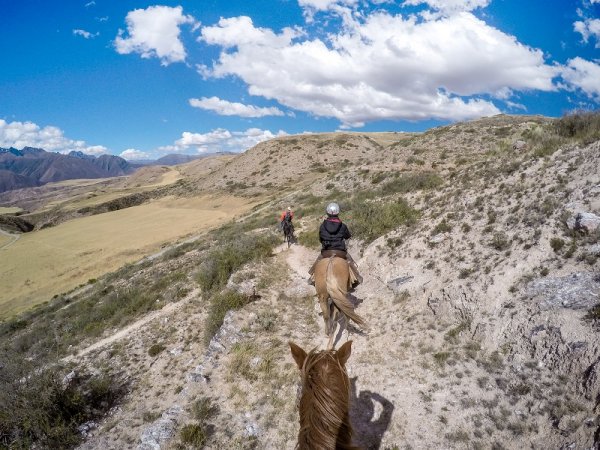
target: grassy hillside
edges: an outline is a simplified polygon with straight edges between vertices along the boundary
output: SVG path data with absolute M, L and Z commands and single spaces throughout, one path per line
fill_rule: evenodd
M 21 434 L 43 446 L 57 442 L 48 418 L 59 419 L 65 448 L 81 439 L 75 426 L 90 417 L 101 421 L 82 448 L 122 448 L 145 444 L 189 448 L 294 448 L 298 424 L 295 406 L 297 375 L 286 344 L 291 339 L 309 349 L 323 342 L 322 319 L 318 316 L 305 272 L 316 255 L 316 230 L 327 201 L 340 201 L 343 218 L 355 235 L 350 248 L 366 281 L 354 292 L 360 313 L 370 325 L 369 334 L 350 328 L 354 351 L 349 361 L 356 443 L 368 448 L 560 448 L 571 445 L 588 449 L 598 444 L 597 400 L 600 393 L 598 314 L 600 287 L 597 282 L 599 231 L 570 230 L 565 223 L 578 208 L 600 215 L 600 115 L 581 114 L 560 119 L 502 116 L 433 129 L 421 134 L 334 134 L 280 138 L 258 146 L 197 178 L 193 184 L 185 177 L 177 183 L 189 198 L 172 201 L 193 204 L 195 193 L 205 190 L 237 193 L 242 220 L 224 224 L 196 240 L 172 247 L 156 258 L 100 276 L 87 289 L 56 298 L 0 325 L 3 359 L 33 361 L 57 379 L 73 369 L 87 380 L 76 387 L 88 404 L 89 380 L 109 380 L 113 388 L 100 391 L 121 406 L 102 421 L 103 410 L 90 403 L 93 414 L 68 416 L 31 400 L 37 389 L 13 389 L 32 366 L 11 370 L 0 392 L 17 392 L 19 396 L 0 399 L 0 429 L 6 446 Z M 273 216 L 289 203 L 295 208 L 300 246 L 278 248 Z M 138 217 L 135 208 L 150 208 L 151 203 L 114 212 Z M 29 405 L 13 420 L 5 420 L 16 405 Z M 167 437 L 159 442 L 150 439 L 159 428 Z M 42 231 L 57 230 L 73 221 Z

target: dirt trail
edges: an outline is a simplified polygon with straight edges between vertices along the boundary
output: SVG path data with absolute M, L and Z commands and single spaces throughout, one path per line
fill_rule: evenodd
M 12 245 L 20 239 L 20 234 L 12 234 L 0 229 L 0 234 L 2 234 L 8 236 L 8 237 L 13 239 L 13 240 L 1 246 L 0 245 L 0 250 L 7 248 Z
M 181 301 L 169 303 L 159 310 L 153 311 L 140 319 L 111 335 L 98 341 L 83 349 L 78 351 L 76 355 L 71 355 L 62 359 L 62 362 L 68 363 L 81 358 L 89 353 L 114 343 L 122 339 L 152 321 L 170 314 L 179 309 L 191 299 L 196 297 L 199 290 L 196 289 L 189 293 L 187 297 Z

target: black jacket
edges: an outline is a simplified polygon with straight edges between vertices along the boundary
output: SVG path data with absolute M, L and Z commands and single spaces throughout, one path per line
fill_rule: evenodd
M 339 250 L 346 251 L 345 239 L 351 238 L 350 232 L 347 226 L 341 222 L 340 218 L 334 217 L 325 219 L 320 227 L 319 234 L 320 241 L 322 245 L 322 250 Z

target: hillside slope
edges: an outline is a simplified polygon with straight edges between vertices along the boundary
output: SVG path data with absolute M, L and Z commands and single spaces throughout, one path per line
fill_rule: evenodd
M 157 258 L 124 268 L 97 280 L 88 289 L 59 297 L 49 305 L 2 325 L 0 336 L 14 358 L 35 358 L 40 363 L 69 355 L 67 373 L 103 373 L 129 385 L 119 407 L 85 425 L 82 449 L 207 447 L 293 449 L 299 423 L 295 404 L 298 376 L 286 343 L 291 339 L 306 348 L 324 345 L 323 325 L 305 273 L 317 252 L 316 230 L 326 202 L 336 199 L 342 206 L 342 216 L 354 234 L 350 249 L 365 280 L 352 295 L 358 311 L 369 322 L 368 334 L 353 327 L 339 337 L 338 345 L 350 337 L 354 342 L 349 364 L 355 442 L 367 448 L 593 448 L 600 444 L 598 414 L 600 394 L 600 287 L 598 266 L 600 226 L 600 119 L 593 119 L 553 121 L 545 118 L 504 116 L 439 128 L 417 135 L 344 136 L 300 136 L 263 143 L 198 180 L 205 189 L 231 189 L 234 182 L 242 193 L 268 192 L 271 199 L 235 222 L 198 240 L 173 247 Z M 287 203 L 296 208 L 299 245 L 288 249 L 275 240 L 273 217 Z M 307 158 L 323 141 L 329 150 Z

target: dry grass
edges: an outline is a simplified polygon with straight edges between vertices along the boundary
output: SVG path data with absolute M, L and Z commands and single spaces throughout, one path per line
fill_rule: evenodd
M 18 212 L 21 211 L 21 208 L 17 207 L 4 207 L 0 206 L 0 215 L 5 214 L 13 214 Z
M 3 234 L 0 234 L 0 248 L 4 245 L 13 240 L 13 239 Z
M 87 281 L 158 250 L 161 245 L 187 235 L 211 229 L 250 209 L 254 204 L 248 200 L 225 196 L 215 197 L 204 196 L 187 199 L 166 198 L 143 205 L 113 212 L 73 220 L 54 227 L 23 235 L 20 240 L 2 252 L 0 263 L 0 317 L 15 314 L 48 299 L 56 294 L 70 290 Z

